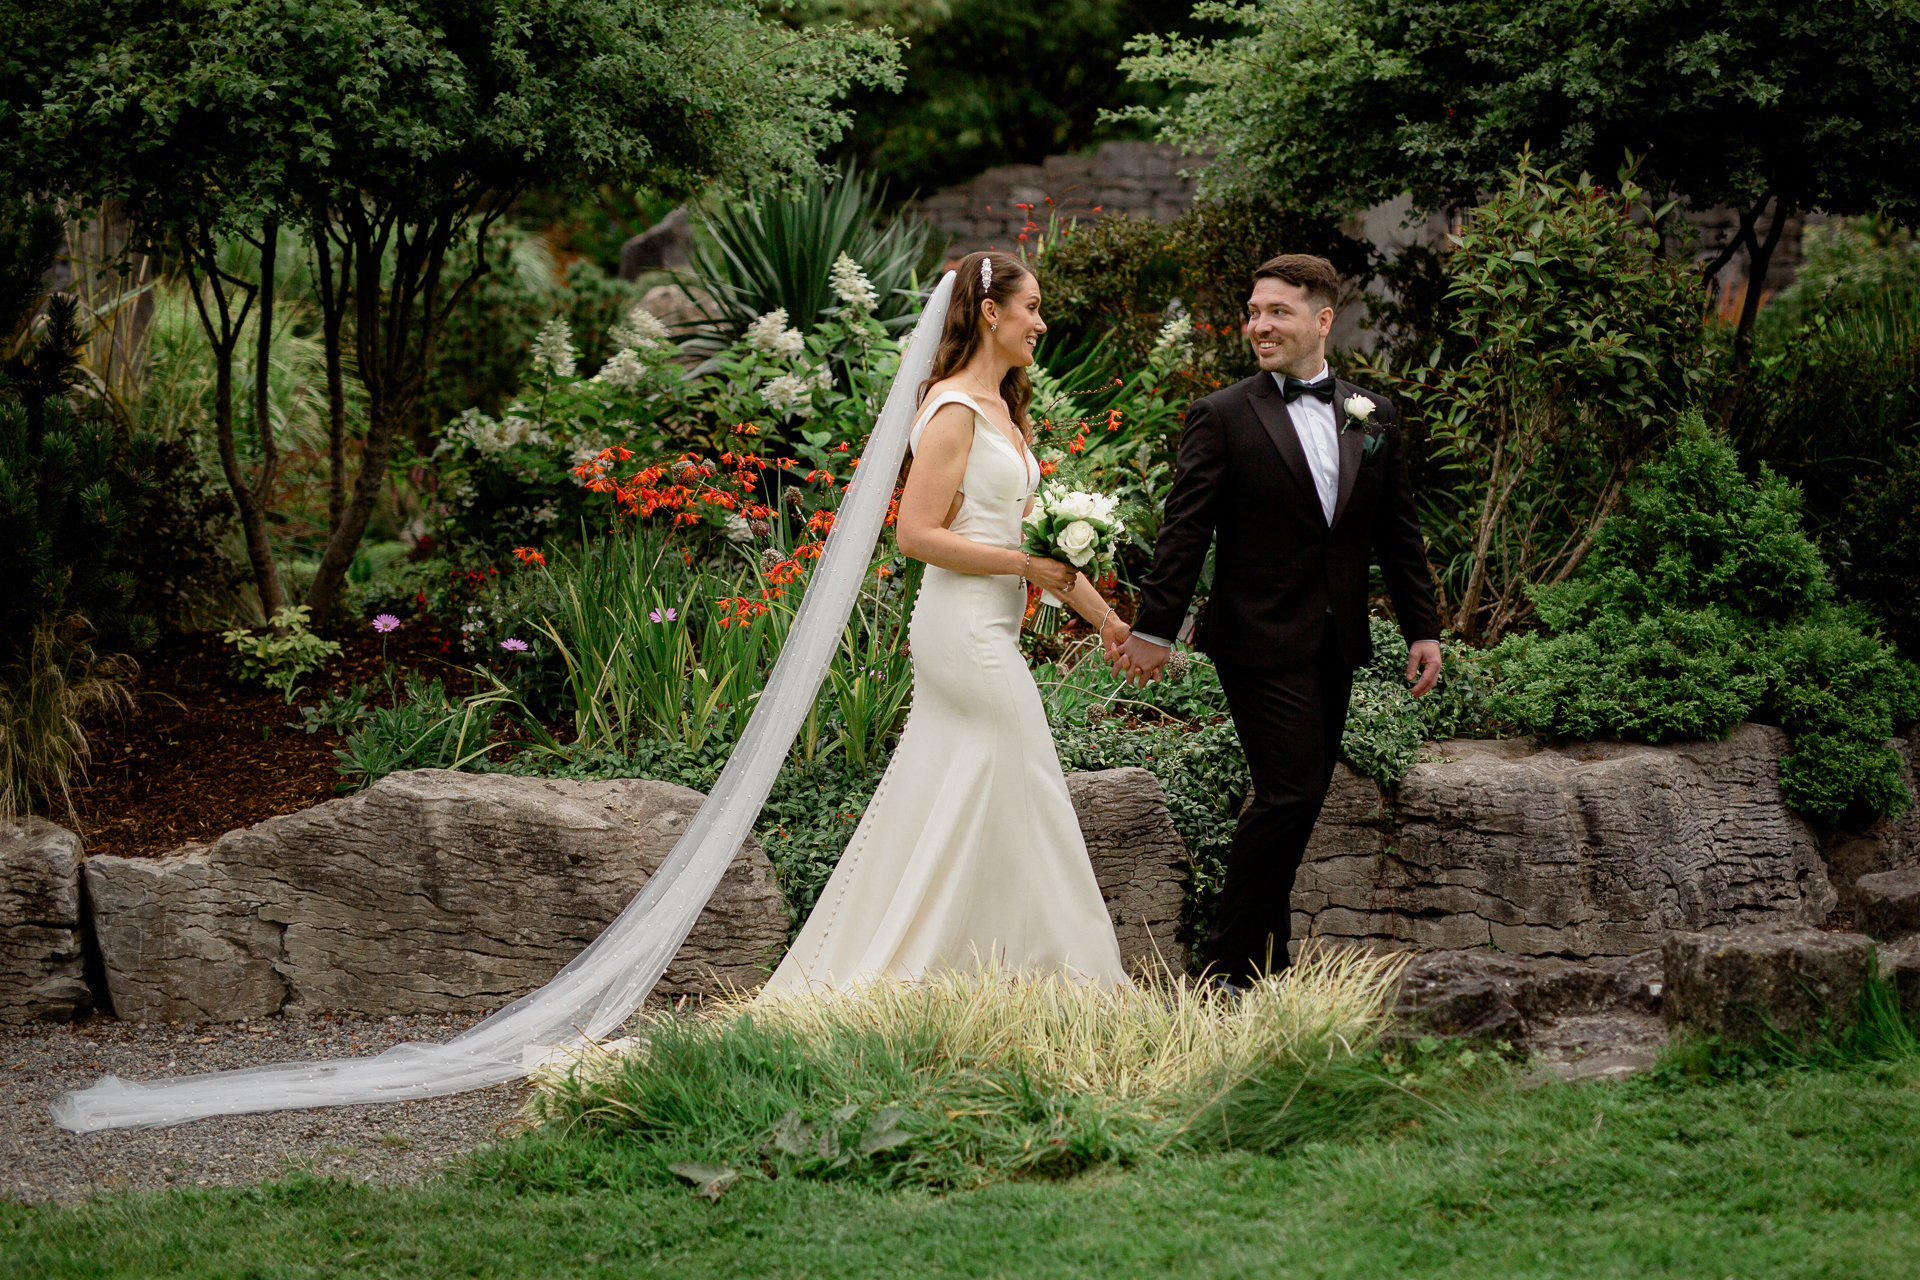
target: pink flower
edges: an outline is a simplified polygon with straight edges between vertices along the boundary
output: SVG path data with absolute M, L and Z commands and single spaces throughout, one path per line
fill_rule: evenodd
M 525 641 L 514 638 L 501 640 L 500 645 L 503 649 L 513 652 L 525 652 L 529 647 Z
M 650 611 L 649 618 L 653 623 L 670 623 L 675 621 L 677 617 L 677 611 L 669 606 L 664 612 L 657 608 Z
M 389 613 L 382 613 L 373 619 L 371 625 L 376 632 L 384 634 L 396 629 L 401 625 L 400 620 L 395 616 Z

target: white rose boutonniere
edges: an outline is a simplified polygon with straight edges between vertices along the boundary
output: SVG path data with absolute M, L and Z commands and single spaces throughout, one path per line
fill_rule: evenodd
M 1357 394 L 1348 397 L 1342 404 L 1348 423 L 1359 423 L 1363 429 L 1368 425 L 1377 407 L 1374 401 L 1367 397 Z

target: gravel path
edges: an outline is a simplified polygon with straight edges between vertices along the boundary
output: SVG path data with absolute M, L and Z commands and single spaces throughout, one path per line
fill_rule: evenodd
M 48 1108 L 65 1090 L 87 1086 L 108 1072 L 133 1080 L 304 1059 L 370 1055 L 404 1040 L 443 1042 L 479 1020 L 463 1015 L 380 1018 L 261 1019 L 233 1024 L 138 1024 L 99 1018 L 67 1026 L 0 1027 L 0 1198 L 28 1201 L 80 1199 L 97 1192 L 158 1189 L 169 1185 L 236 1186 L 283 1177 L 297 1169 L 377 1183 L 405 1183 L 431 1175 L 447 1160 L 486 1142 L 522 1131 L 516 1117 L 530 1090 L 521 1082 L 415 1102 L 209 1118 L 166 1128 L 74 1134 L 54 1127 Z

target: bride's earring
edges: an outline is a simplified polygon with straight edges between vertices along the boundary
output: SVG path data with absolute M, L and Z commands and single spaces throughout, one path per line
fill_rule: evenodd
M 990 327 L 990 332 L 997 332 L 997 322 L 990 322 L 989 329 Z

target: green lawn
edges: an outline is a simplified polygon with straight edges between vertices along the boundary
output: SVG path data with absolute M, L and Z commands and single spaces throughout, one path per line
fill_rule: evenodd
M 740 1183 L 714 1205 L 659 1184 L 616 1191 L 526 1194 L 450 1179 L 414 1190 L 373 1190 L 313 1180 L 245 1190 L 102 1198 L 80 1208 L 0 1209 L 0 1274 L 16 1276 L 733 1276 L 1419 1276 L 1912 1277 L 1920 1267 L 1920 1064 L 1911 1061 L 1832 1072 L 1791 1072 L 1739 1083 L 1560 1086 L 1496 1095 L 1388 1139 L 1307 1145 L 1284 1157 L 1185 1157 L 1058 1182 L 1028 1182 L 945 1196 L 798 1181 Z M 632 1162 L 582 1143 L 581 1167 L 633 1168 Z

